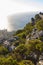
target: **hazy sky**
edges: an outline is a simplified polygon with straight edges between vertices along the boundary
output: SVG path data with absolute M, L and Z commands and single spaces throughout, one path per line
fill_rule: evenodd
M 0 0 L 0 29 L 8 28 L 7 27 L 7 23 L 8 25 L 7 20 L 7 16 L 18 13 L 23 12 L 38 11 L 43 11 L 43 0 Z

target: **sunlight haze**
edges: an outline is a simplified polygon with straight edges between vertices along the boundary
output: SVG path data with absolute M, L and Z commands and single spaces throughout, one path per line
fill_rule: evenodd
M 0 29 L 8 29 L 8 22 L 7 18 L 9 15 L 18 14 L 16 13 L 26 12 L 39 11 L 43 11 L 43 6 L 42 8 L 43 4 L 43 1 L 41 0 L 0 0 Z

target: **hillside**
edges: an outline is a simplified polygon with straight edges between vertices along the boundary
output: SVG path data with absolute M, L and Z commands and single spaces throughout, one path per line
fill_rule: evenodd
M 38 13 L 40 14 L 36 14 L 34 18 L 32 16 L 31 20 L 32 21 L 28 23 L 23 27 L 25 28 L 17 30 L 15 34 L 10 38 L 3 41 L 3 43 L 0 43 L 0 65 L 43 65 L 43 18 L 40 16 L 43 16 L 42 13 Z
M 36 14 L 34 18 L 31 18 L 31 22 L 28 23 L 28 24 L 26 24 L 26 26 L 24 27 L 24 29 L 21 30 L 18 30 L 15 35 L 17 35 L 18 37 L 20 37 L 22 43 L 24 43 L 27 46 L 27 49 L 28 51 L 25 51 L 26 54 L 27 54 L 27 56 L 32 53 L 34 57 L 34 54 L 36 54 L 36 56 L 38 56 L 38 59 L 37 60 L 36 59 L 34 63 L 37 63 L 39 61 L 40 64 L 39 58 L 41 53 L 42 54 L 43 53 L 43 14 L 41 14 L 39 13 L 39 14 Z M 29 59 L 29 56 L 28 59 Z M 33 54 L 33 53 L 35 53 Z M 29 47 L 30 46 L 30 47 Z M 30 56 L 31 56 L 31 55 Z M 39 56 L 38 55 L 39 55 Z

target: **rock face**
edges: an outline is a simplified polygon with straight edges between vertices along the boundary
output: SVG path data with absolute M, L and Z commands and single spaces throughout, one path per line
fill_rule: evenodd
M 43 20 L 43 13 L 40 13 L 39 15 Z
M 37 30 L 37 28 L 34 28 L 32 32 L 30 38 L 28 34 L 26 38 L 28 42 L 28 40 L 39 39 L 41 37 L 43 37 L 43 31 L 42 30 L 40 31 Z
M 9 41 L 5 40 L 7 41 L 4 41 L 4 46 L 6 47 L 10 46 L 10 45 Z
M 42 29 L 39 33 L 40 34 L 38 35 L 43 37 L 43 33 Z
M 5 40 L 4 41 L 3 43 L 4 47 L 8 49 L 10 53 L 12 51 L 17 47 L 11 42 L 17 43 L 18 42 L 19 44 L 19 37 L 18 36 L 14 36 L 14 37 L 9 38 Z
M 43 65 L 43 53 L 42 53 L 39 58 L 39 64 L 42 65 Z
M 8 30 L 6 29 L 4 30 L 0 30 L 0 39 L 4 39 L 2 38 L 6 39 L 11 37 L 13 35 L 9 33 L 11 32 L 6 31 Z
M 39 59 L 38 60 L 40 52 L 39 51 L 35 51 L 33 52 L 32 52 L 26 57 L 27 59 L 32 61 L 35 65 L 37 65 L 37 63 Z
M 31 34 L 31 39 L 38 39 L 39 37 L 39 33 L 37 29 L 35 28 L 34 28 Z

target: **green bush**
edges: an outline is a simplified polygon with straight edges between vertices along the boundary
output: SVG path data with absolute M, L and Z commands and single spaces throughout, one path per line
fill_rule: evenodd
M 39 14 L 36 14 L 35 17 L 36 22 L 37 21 L 41 20 L 41 16 L 40 18 Z
M 21 65 L 35 65 L 31 62 L 33 61 L 26 60 L 23 60 L 23 61 L 18 64 Z
M 36 25 L 36 26 L 38 30 L 43 30 L 43 20 L 41 20 L 37 22 Z

